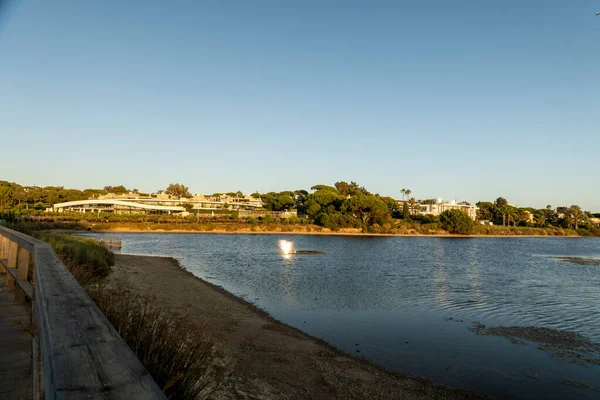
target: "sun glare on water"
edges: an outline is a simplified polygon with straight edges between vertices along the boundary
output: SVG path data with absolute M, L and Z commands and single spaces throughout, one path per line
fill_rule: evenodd
M 294 246 L 293 242 L 285 240 L 279 240 L 278 244 L 280 248 L 282 254 L 287 255 L 292 254 L 293 250 L 294 250 Z

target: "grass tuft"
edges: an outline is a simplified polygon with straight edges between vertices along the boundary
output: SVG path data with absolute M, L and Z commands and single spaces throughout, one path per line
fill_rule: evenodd
M 154 298 L 125 289 L 114 290 L 102 287 L 88 289 L 89 294 L 137 356 L 169 399 L 197 399 L 209 397 L 219 386 L 232 366 L 225 361 L 223 350 L 208 330 L 208 326 L 192 323 L 186 318 L 182 318 L 162 310 Z
M 115 261 L 114 254 L 102 245 L 96 243 L 91 239 L 75 237 L 70 235 L 39 232 L 34 235 L 39 239 L 49 243 L 69 270 L 82 286 L 84 286 L 91 282 L 99 280 L 108 276 Z

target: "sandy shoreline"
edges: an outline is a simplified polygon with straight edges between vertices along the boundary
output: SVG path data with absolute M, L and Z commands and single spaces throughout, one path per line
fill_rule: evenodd
M 217 230 L 207 231 L 183 230 L 144 230 L 124 228 L 114 228 L 112 229 L 93 230 L 90 232 L 97 233 L 111 232 L 114 233 L 135 233 L 148 234 L 152 233 L 193 234 L 212 234 L 235 235 L 302 235 L 325 236 L 343 236 L 366 237 L 406 237 L 404 238 L 417 237 L 446 238 L 586 238 L 586 236 L 572 235 L 556 236 L 558 235 L 485 235 L 481 234 L 471 235 L 443 234 L 392 234 L 341 232 L 283 232 L 261 231 L 221 231 Z
M 198 278 L 181 268 L 177 260 L 167 257 L 122 255 L 116 254 L 116 263 L 108 280 L 111 286 L 125 286 L 137 291 L 153 295 L 165 309 L 183 314 L 200 323 L 206 323 L 213 328 L 220 341 L 227 347 L 227 354 L 235 363 L 234 369 L 216 395 L 217 399 L 447 399 L 474 399 L 482 397 L 467 391 L 447 388 L 433 381 L 390 372 L 366 360 L 350 356 L 323 342 L 275 320 L 262 310 L 217 286 Z

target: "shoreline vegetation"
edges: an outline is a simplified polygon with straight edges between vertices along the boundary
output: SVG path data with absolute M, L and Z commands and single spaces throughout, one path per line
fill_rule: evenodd
M 572 230 L 533 228 L 523 228 L 504 227 L 507 229 L 488 229 L 480 232 L 468 234 L 453 234 L 443 231 L 427 233 L 422 233 L 417 230 L 409 230 L 402 233 L 368 233 L 362 232 L 358 229 L 342 229 L 335 231 L 326 228 L 318 227 L 314 229 L 301 225 L 296 226 L 292 225 L 285 228 L 273 227 L 264 229 L 234 228 L 227 226 L 203 226 L 165 227 L 158 225 L 141 226 L 134 224 L 116 224 L 106 225 L 90 225 L 90 232 L 139 233 L 170 233 L 225 234 L 253 234 L 276 235 L 311 235 L 344 236 L 385 237 L 451 237 L 462 238 L 485 237 L 495 238 L 510 237 L 569 237 L 578 238 L 585 237 Z
M 129 220 L 110 222 L 94 219 L 77 219 L 77 215 L 60 218 L 56 217 L 36 217 L 22 218 L 5 216 L 5 225 L 10 226 L 16 224 L 22 229 L 32 231 L 47 230 L 45 231 L 78 232 L 90 231 L 96 232 L 135 233 L 158 233 L 243 234 L 324 235 L 387 237 L 539 237 L 580 237 L 595 236 L 586 231 L 554 227 L 541 228 L 529 227 L 512 227 L 475 225 L 470 234 L 463 234 L 451 233 L 446 230 L 412 222 L 408 223 L 400 221 L 388 229 L 371 230 L 366 232 L 359 228 L 340 228 L 335 230 L 313 224 L 304 223 L 300 224 L 280 222 L 259 223 L 252 223 L 248 221 L 218 220 L 212 221 L 178 220 L 174 218 L 163 222 L 156 221 L 148 222 Z
M 539 208 L 514 206 L 501 196 L 492 201 L 479 201 L 474 205 L 464 201 L 443 202 L 441 198 L 416 199 L 410 189 L 401 189 L 401 200 L 371 192 L 356 182 L 337 181 L 333 186 L 320 184 L 312 186 L 309 191 L 303 189 L 245 195 L 241 191 L 206 195 L 192 195 L 187 186 L 177 183 L 151 193 L 142 193 L 135 189 L 131 190 L 123 186 L 107 186 L 102 189 L 66 189 L 62 187 L 21 186 L 13 182 L 0 181 L 0 213 L 27 220 L 78 223 L 83 227 L 97 230 L 126 229 L 144 231 L 148 230 L 213 232 L 217 233 L 232 232 L 330 233 L 341 234 L 424 235 L 573 236 L 600 236 L 600 215 L 586 211 L 577 205 Z M 154 209 L 120 206 L 107 207 L 95 201 L 126 200 L 131 204 L 149 202 L 157 205 Z M 54 208 L 55 204 L 77 200 L 88 200 L 82 208 Z M 160 208 L 160 204 L 174 206 L 170 209 Z

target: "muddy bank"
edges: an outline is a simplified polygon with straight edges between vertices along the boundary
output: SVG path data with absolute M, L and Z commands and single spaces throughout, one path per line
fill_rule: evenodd
M 517 326 L 505 327 L 501 326 L 497 327 L 487 327 L 481 323 L 471 329 L 478 334 L 483 335 L 488 335 L 505 337 L 515 344 L 525 344 L 525 341 L 534 342 L 539 344 L 539 349 L 551 353 L 555 358 L 573 363 L 586 364 L 600 364 L 600 344 L 591 342 L 585 337 L 577 332 L 565 331 L 547 328 L 530 326 L 528 327 Z
M 558 257 L 553 257 L 556 259 L 560 261 L 572 263 L 581 265 L 600 266 L 600 259 L 595 258 L 573 257 L 566 257 L 560 256 Z
M 110 285 L 122 285 L 141 292 L 154 295 L 165 309 L 188 316 L 199 323 L 207 322 L 227 348 L 228 355 L 235 363 L 233 371 L 214 398 L 221 399 L 475 399 L 482 397 L 466 391 L 448 388 L 429 380 L 389 372 L 365 360 L 350 356 L 320 341 L 275 320 L 263 311 L 219 288 L 195 277 L 181 268 L 176 260 L 164 257 L 116 255 L 116 264 L 108 279 Z

